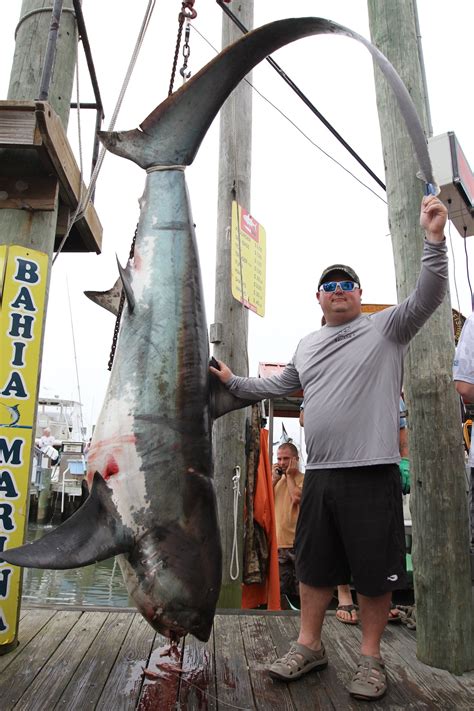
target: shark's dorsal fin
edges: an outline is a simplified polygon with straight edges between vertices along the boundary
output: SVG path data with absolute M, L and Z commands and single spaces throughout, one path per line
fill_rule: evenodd
M 119 271 L 121 283 L 127 300 L 129 311 L 133 312 L 135 305 L 135 299 L 132 288 L 130 278 L 130 270 L 129 265 L 124 269 L 121 265 L 117 256 L 117 263 Z
M 100 292 L 98 291 L 85 291 L 84 294 L 95 303 L 111 312 L 116 316 L 118 315 L 119 306 L 122 293 L 122 279 L 119 277 L 113 287 L 107 291 Z
M 111 498 L 111 491 L 100 474 L 96 471 L 90 495 L 81 508 L 60 526 L 35 542 L 1 552 L 0 559 L 12 564 L 24 567 L 48 569 L 66 569 L 85 566 L 132 550 L 134 541 L 131 533 L 121 522 Z

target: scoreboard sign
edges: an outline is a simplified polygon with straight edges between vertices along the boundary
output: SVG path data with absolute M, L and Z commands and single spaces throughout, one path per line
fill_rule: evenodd
M 40 353 L 47 280 L 48 258 L 46 254 L 18 246 L 0 246 L 0 559 L 2 551 L 22 544 L 26 533 L 32 450 L 34 443 L 33 425 L 35 421 Z M 21 569 L 6 563 L 0 563 L 0 653 L 8 650 L 16 640 L 21 589 Z

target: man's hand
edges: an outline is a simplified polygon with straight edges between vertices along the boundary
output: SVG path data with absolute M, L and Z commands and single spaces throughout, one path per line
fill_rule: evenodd
M 295 458 L 291 458 L 287 469 L 285 473 L 287 477 L 291 477 L 293 480 L 295 477 L 299 472 L 298 462 Z
M 420 216 L 420 225 L 425 231 L 426 239 L 431 242 L 442 242 L 444 238 L 444 230 L 447 220 L 448 212 L 444 204 L 434 195 L 424 196 L 422 202 Z
M 293 506 L 299 506 L 301 499 L 301 490 L 296 484 L 296 477 L 299 473 L 298 460 L 294 458 L 292 458 L 289 463 L 288 467 L 285 473 L 288 489 L 291 501 Z
M 211 365 L 209 367 L 210 372 L 217 376 L 222 383 L 225 384 L 233 377 L 233 373 L 230 369 L 224 362 L 217 360 L 219 366 L 219 370 Z

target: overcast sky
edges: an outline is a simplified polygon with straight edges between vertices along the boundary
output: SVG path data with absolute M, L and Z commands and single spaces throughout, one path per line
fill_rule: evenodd
M 257 374 L 258 361 L 289 361 L 301 336 L 317 327 L 321 315 L 314 296 L 317 279 L 324 266 L 341 261 L 352 265 L 361 276 L 365 303 L 396 303 L 395 275 L 384 194 L 264 61 L 253 73 L 253 84 L 319 146 L 375 191 L 379 198 L 322 153 L 279 113 L 254 92 L 252 182 L 251 214 L 265 227 L 267 235 L 267 286 L 265 319 L 250 313 L 249 360 L 250 374 Z M 107 363 L 115 318 L 87 300 L 82 291 L 108 289 L 116 279 L 115 253 L 125 265 L 138 216 L 138 204 L 146 174 L 133 163 L 108 154 L 98 180 L 96 207 L 104 228 L 103 255 L 60 255 L 53 269 L 40 394 L 78 399 L 67 291 L 69 285 L 85 423 L 90 427 L 97 417 L 108 380 Z M 371 59 L 365 47 L 351 40 L 332 36 L 307 38 L 276 52 L 275 59 L 382 180 L 384 176 Z M 434 135 L 454 130 L 469 162 L 474 166 L 474 144 L 471 88 L 474 5 L 471 0 L 452 0 L 448 3 L 417 0 Z M 110 121 L 147 4 L 147 0 L 84 0 L 83 9 L 106 114 L 105 128 Z M 159 0 L 115 128 L 133 129 L 166 97 L 181 1 Z M 216 232 L 218 120 L 214 122 L 193 165 L 186 170 L 202 266 L 208 323 L 214 321 L 214 277 Z M 370 38 L 366 0 L 272 0 L 255 0 L 255 26 L 283 17 L 312 15 L 330 18 Z M 211 0 L 196 0 L 197 19 L 191 37 L 190 66 L 194 73 L 216 54 L 210 45 L 220 48 L 222 10 Z M 21 0 L 0 2 L 0 98 L 6 98 L 14 43 L 14 31 L 21 10 Z M 452 306 L 457 307 L 456 288 L 464 315 L 471 311 L 463 241 L 453 226 L 451 232 L 456 268 L 456 286 L 450 245 Z M 81 114 L 85 165 L 89 166 L 93 127 L 84 110 Z M 83 60 L 80 62 L 81 101 L 91 101 L 93 97 Z M 69 131 L 71 143 L 77 145 L 77 113 L 71 112 Z M 472 262 L 473 237 L 467 239 L 467 250 Z

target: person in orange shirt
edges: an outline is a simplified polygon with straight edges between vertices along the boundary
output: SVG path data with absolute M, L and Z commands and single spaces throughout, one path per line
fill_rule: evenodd
M 304 475 L 299 469 L 299 455 L 296 447 L 292 442 L 281 444 L 277 452 L 277 461 L 272 467 L 272 482 L 273 486 L 280 581 L 281 605 L 283 609 L 288 608 L 288 601 L 293 604 L 299 602 L 299 590 L 295 570 L 295 560 L 294 541 L 296 526 L 299 510 Z

